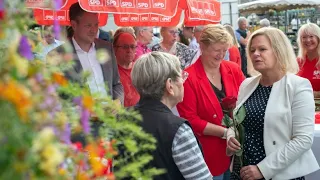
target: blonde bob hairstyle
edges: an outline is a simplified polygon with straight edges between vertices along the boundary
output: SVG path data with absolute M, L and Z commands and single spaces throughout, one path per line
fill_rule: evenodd
M 206 25 L 203 30 L 200 36 L 199 42 L 204 44 L 204 45 L 208 46 L 212 44 L 219 43 L 225 43 L 229 45 L 230 46 L 233 44 L 232 39 L 232 37 L 222 25 L 218 24 L 219 25 Z
M 252 63 L 252 58 L 251 60 L 250 52 L 252 44 L 252 40 L 256 37 L 261 35 L 266 37 L 268 39 L 271 46 L 272 50 L 279 65 L 279 70 L 284 72 L 285 73 L 289 72 L 292 73 L 296 74 L 299 70 L 299 68 L 293 48 L 289 40 L 285 34 L 280 30 L 276 28 L 270 27 L 264 27 L 254 32 L 249 39 L 248 42 L 246 50 L 248 62 L 248 72 L 251 76 L 259 74 L 258 73 L 258 72 L 254 70 Z
M 304 64 L 306 60 L 307 50 L 303 47 L 302 42 L 302 36 L 305 35 L 312 35 L 317 37 L 318 41 L 318 45 L 316 50 L 318 55 L 318 60 L 316 66 L 319 70 L 320 68 L 320 48 L 319 44 L 320 40 L 320 29 L 317 24 L 311 23 L 307 23 L 300 27 L 299 31 L 298 32 L 297 42 L 299 47 L 298 58 L 299 64 L 302 65 Z
M 174 81 L 178 80 L 181 75 L 181 66 L 180 61 L 177 56 L 172 55 L 168 53 L 154 51 L 140 56 L 135 63 L 131 73 L 132 83 L 139 93 L 141 97 L 148 97 L 154 99 L 161 100 L 165 93 L 165 88 L 167 80 L 170 78 Z

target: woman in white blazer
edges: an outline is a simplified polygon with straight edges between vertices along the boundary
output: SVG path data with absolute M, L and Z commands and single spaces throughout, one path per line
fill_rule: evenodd
M 311 85 L 308 80 L 295 75 L 299 68 L 291 44 L 283 32 L 275 28 L 268 27 L 257 30 L 253 33 L 248 41 L 247 56 L 257 74 L 257 75 L 247 79 L 241 84 L 238 96 L 237 106 L 235 112 L 243 105 L 246 110 L 246 116 L 243 124 L 245 131 L 245 139 L 243 145 L 240 146 L 239 142 L 235 139 L 235 132 L 230 128 L 228 131 L 228 136 L 227 154 L 232 155 L 241 148 L 243 149 L 243 168 L 235 161 L 232 166 L 233 170 L 231 179 L 242 179 L 246 180 L 263 179 L 281 180 L 296 179 L 303 180 L 304 176 L 319 169 L 319 166 L 312 152 L 311 147 L 313 142 L 314 128 L 314 119 L 315 109 L 313 93 Z

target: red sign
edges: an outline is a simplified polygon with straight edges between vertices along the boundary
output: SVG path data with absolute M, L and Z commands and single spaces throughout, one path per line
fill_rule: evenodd
M 187 13 L 188 15 L 189 20 L 194 20 L 207 21 L 215 23 L 220 21 L 221 20 L 221 16 L 220 7 L 221 6 L 220 2 L 219 2 L 215 0 L 187 0 L 187 5 L 188 7 L 186 11 L 186 15 Z
M 152 14 L 172 17 L 175 15 L 178 8 L 178 2 L 180 1 L 174 0 L 79 0 L 79 2 L 82 8 L 90 12 L 104 12 L 116 14 L 135 14 L 139 15 L 146 14 Z
M 54 21 L 56 21 L 61 25 L 70 25 L 69 13 L 69 9 L 71 5 L 79 1 L 77 0 L 68 0 L 66 4 L 59 10 L 45 9 L 34 9 L 34 17 L 37 23 L 41 25 L 53 25 L 54 23 Z M 99 16 L 99 26 L 103 26 L 106 25 L 108 17 L 108 14 L 106 13 L 100 13 Z
M 130 14 L 115 14 L 114 16 L 115 24 L 119 26 L 155 26 L 170 27 L 178 25 L 180 18 L 182 10 L 180 9 L 175 16 L 171 17 L 155 15 L 155 14 L 140 15 Z

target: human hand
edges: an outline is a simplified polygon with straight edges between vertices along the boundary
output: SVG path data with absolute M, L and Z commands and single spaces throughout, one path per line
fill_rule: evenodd
M 260 171 L 257 165 L 248 165 L 250 166 L 246 166 L 242 168 L 241 167 L 240 174 L 241 179 L 246 180 L 253 180 L 262 179 L 263 177 L 262 173 Z
M 241 144 L 233 137 L 231 137 L 227 142 L 227 155 L 232 155 L 236 153 L 237 151 L 241 149 Z

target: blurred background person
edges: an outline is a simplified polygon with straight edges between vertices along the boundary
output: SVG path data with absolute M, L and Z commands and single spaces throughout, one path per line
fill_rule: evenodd
M 223 60 L 224 57 L 229 48 L 232 43 L 232 38 L 222 25 L 207 25 L 203 30 L 200 36 L 200 47 L 202 54 L 196 62 L 186 70 L 190 75 L 184 84 L 185 96 L 182 102 L 177 105 L 178 112 L 181 116 L 189 121 L 202 146 L 205 160 L 209 168 L 214 180 L 227 180 L 230 176 L 229 168 L 230 164 L 230 158 L 226 154 L 226 136 L 227 128 L 222 126 L 223 111 L 220 103 L 223 98 L 231 96 L 237 97 L 240 84 L 245 78 L 239 66 L 235 63 Z
M 111 43 L 111 40 L 109 32 L 105 31 L 100 28 L 98 29 L 97 38 Z
M 182 71 L 179 59 L 171 54 L 160 52 L 152 52 L 141 56 L 134 66 L 132 72 L 132 80 L 134 85 L 140 94 L 141 98 L 135 109 L 142 115 L 143 120 L 140 124 L 145 132 L 149 133 L 154 136 L 157 141 L 156 151 L 152 151 L 153 159 L 149 165 L 153 167 L 166 170 L 167 171 L 163 174 L 153 178 L 156 180 L 212 180 L 212 176 L 204 160 L 200 146 L 192 131 L 190 124 L 184 119 L 174 115 L 170 110 L 178 103 L 181 102 L 184 96 L 184 89 L 183 84 L 189 75 L 186 72 Z
M 64 44 L 64 42 L 57 39 L 56 38 L 53 30 L 53 26 L 43 26 L 42 29 L 42 34 L 44 41 L 43 43 L 39 44 L 41 47 L 41 51 L 37 53 L 36 52 L 36 57 L 40 59 L 41 60 L 45 60 L 49 52 L 63 44 Z
M 162 27 L 160 31 L 160 33 L 162 37 L 163 38 L 161 42 L 157 44 L 152 47 L 152 51 L 156 51 L 165 52 L 175 55 L 180 59 L 181 65 L 183 69 L 190 65 L 193 59 L 197 52 L 196 50 L 191 49 L 187 46 L 177 41 L 179 34 L 178 28 L 176 27 Z
M 201 53 L 199 42 L 200 36 L 202 31 L 204 27 L 205 26 L 195 26 L 194 29 L 194 37 L 196 40 L 197 41 L 193 44 L 198 43 L 195 46 L 199 47 L 195 50 L 197 50 L 197 54 L 194 57 L 191 63 L 192 64 L 194 64 L 199 57 L 200 57 Z
M 140 56 L 149 52 L 151 52 L 151 51 L 147 46 L 152 42 L 153 34 L 153 28 L 152 26 L 150 27 L 134 27 L 135 34 L 137 39 L 137 46 L 135 60 L 137 60 Z
M 121 84 L 123 85 L 124 91 L 124 106 L 127 107 L 131 107 L 136 105 L 140 98 L 139 94 L 138 93 L 132 83 L 131 77 L 131 73 L 134 63 L 135 54 L 137 46 L 137 42 L 136 41 L 135 36 L 130 28 L 119 28 L 116 32 L 114 36 L 113 46 L 118 66 Z
M 231 35 L 232 39 L 232 44 L 230 48 L 228 50 L 224 59 L 227 60 L 237 63 L 241 69 L 241 57 L 239 49 L 240 48 L 236 38 L 235 35 L 233 27 L 230 25 L 224 25 L 225 28 L 230 35 Z
M 260 26 L 261 28 L 266 27 L 270 27 L 270 21 L 268 19 L 264 18 L 265 19 L 260 20 Z
M 248 23 L 246 18 L 244 17 L 239 17 L 238 20 L 238 27 L 239 27 L 235 32 L 236 37 L 239 44 L 240 44 L 240 48 L 241 62 L 242 63 L 241 68 L 245 76 L 250 76 L 250 74 L 248 74 L 247 65 L 247 61 L 246 50 L 247 42 L 249 38 L 251 33 L 250 32 L 247 28 L 248 27 Z
M 179 28 L 178 27 L 179 35 L 177 41 L 178 42 L 179 42 L 187 46 L 189 46 L 190 42 L 188 38 L 184 35 L 183 30 L 182 30 Z
M 192 49 L 198 50 L 199 48 L 199 44 L 198 44 L 196 39 L 194 35 L 194 27 L 188 27 L 184 26 L 183 29 L 183 34 L 189 41 L 189 47 Z
M 299 29 L 299 25 L 301 25 L 301 23 L 300 19 L 298 19 L 297 20 L 296 15 L 294 15 L 291 21 L 291 27 L 292 31 L 296 33 L 298 30 Z
M 310 23 L 303 25 L 299 30 L 297 40 L 299 47 L 298 58 L 297 58 L 300 68 L 298 75 L 302 77 L 306 78 L 311 82 L 313 89 L 315 98 L 320 98 L 320 48 L 319 44 L 320 38 L 320 29 L 316 24 L 312 23 Z
M 243 156 L 243 167 L 241 167 L 237 161 L 240 157 L 234 155 L 235 160 L 233 166 L 233 171 L 231 179 L 239 180 L 239 177 L 244 180 L 259 179 L 286 179 L 305 180 L 304 176 L 319 169 L 317 161 L 311 149 L 314 133 L 315 105 L 313 98 L 312 88 L 309 81 L 294 74 L 299 70 L 294 52 L 289 40 L 281 30 L 270 27 L 268 28 L 261 28 L 253 33 L 248 42 L 247 52 L 249 61 L 252 61 L 253 68 L 261 74 L 247 79 L 241 84 L 236 109 L 245 106 L 245 118 L 242 124 L 244 128 L 244 144 L 242 144 Z M 227 154 L 233 154 L 240 149 L 240 143 L 234 138 L 235 134 L 231 128 L 227 132 L 228 142 Z

